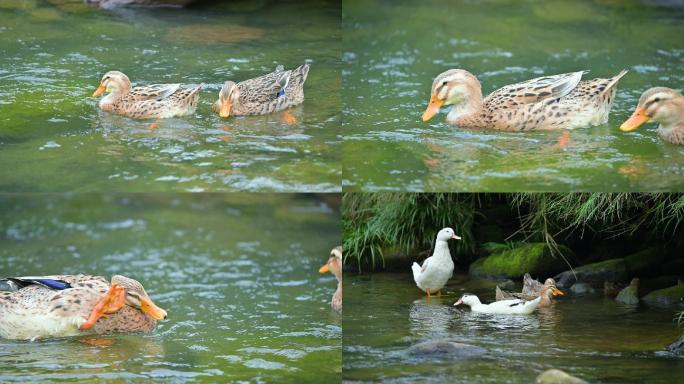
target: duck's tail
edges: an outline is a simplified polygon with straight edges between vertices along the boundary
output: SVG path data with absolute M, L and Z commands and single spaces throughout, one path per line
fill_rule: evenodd
M 412 265 L 412 268 L 414 280 L 418 285 L 418 280 L 421 274 L 421 267 L 418 263 L 414 262 Z
M 306 80 L 308 76 L 309 68 L 309 64 L 305 63 L 292 71 L 294 76 L 298 81 L 298 83 L 303 85 Z
M 602 93 L 608 92 L 612 90 L 617 84 L 620 79 L 626 74 L 628 73 L 628 69 L 623 69 L 622 71 L 615 76 L 611 78 L 609 82 L 606 84 L 605 88 Z

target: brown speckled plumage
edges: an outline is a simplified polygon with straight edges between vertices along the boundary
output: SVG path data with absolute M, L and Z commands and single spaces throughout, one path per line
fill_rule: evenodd
M 61 280 L 71 284 L 71 288 L 56 290 L 40 285 L 27 285 L 16 290 L 0 292 L 0 337 L 15 339 L 32 339 L 50 337 L 70 336 L 87 333 L 138 332 L 151 332 L 154 328 L 157 322 L 138 308 L 132 307 L 128 298 L 126 304 L 120 310 L 98 320 L 90 331 L 78 329 L 88 318 L 96 304 L 105 296 L 111 285 L 102 276 L 80 275 L 53 275 L 40 278 Z M 123 287 L 128 291 L 144 297 L 148 296 L 139 282 L 122 276 L 114 276 L 111 281 Z
M 98 96 L 105 92 L 111 92 L 100 100 L 99 106 L 103 111 L 138 119 L 161 118 L 188 115 L 194 113 L 196 109 L 201 85 L 191 88 L 181 88 L 179 84 L 158 84 L 146 86 L 132 87 L 130 81 L 126 75 L 117 71 L 110 71 L 103 76 L 100 86 L 93 96 Z
M 502 87 L 483 98 L 480 84 L 476 77 L 463 69 L 451 69 L 437 76 L 432 85 L 430 104 L 423 117 L 424 121 L 429 120 L 440 106 L 453 105 L 447 117 L 447 123 L 467 128 L 483 128 L 510 131 L 545 130 L 554 129 L 570 129 L 602 124 L 606 123 L 616 92 L 616 83 L 627 72 L 624 70 L 612 78 L 580 81 L 584 71 L 541 77 Z
M 555 280 L 551 278 L 546 279 L 545 283 L 543 284 L 532 278 L 528 272 L 524 277 L 524 282 L 522 292 L 519 293 L 515 292 L 509 292 L 501 290 L 497 284 L 496 289 L 496 301 L 506 300 L 515 298 L 529 301 L 535 299 L 541 295 L 540 307 L 546 306 L 550 305 L 554 294 L 552 289 L 547 289 L 552 287 L 555 289 L 556 285 Z M 543 290 L 544 294 L 542 296 L 541 294 Z
M 644 123 L 651 121 L 659 124 L 657 131 L 659 137 L 664 140 L 673 144 L 680 145 L 684 145 L 684 96 L 678 92 L 670 88 L 662 87 L 655 87 L 648 90 L 643 93 L 633 114 L 620 128 L 624 131 L 630 131 L 636 129 Z
M 219 98 L 213 105 L 213 111 L 219 114 L 222 103 L 229 104 L 230 115 L 240 116 L 245 115 L 262 115 L 275 112 L 301 104 L 304 100 L 304 84 L 308 76 L 309 64 L 304 64 L 293 70 L 284 70 L 283 66 L 278 66 L 275 71 L 262 76 L 237 83 L 230 81 L 226 82 L 219 93 Z

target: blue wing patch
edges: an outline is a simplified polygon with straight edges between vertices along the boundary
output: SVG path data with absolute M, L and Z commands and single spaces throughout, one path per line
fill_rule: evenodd
M 280 97 L 285 95 L 285 91 L 286 90 L 282 89 L 276 94 L 276 98 Z
M 72 288 L 71 284 L 63 280 L 43 278 L 22 277 L 20 278 L 9 278 L 5 279 L 10 287 L 16 289 L 20 289 L 34 284 L 55 290 L 63 290 L 67 289 Z

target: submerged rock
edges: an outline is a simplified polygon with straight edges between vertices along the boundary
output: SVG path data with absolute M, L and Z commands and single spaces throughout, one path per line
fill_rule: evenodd
M 535 383 L 540 384 L 587 384 L 587 382 L 583 380 L 570 375 L 562 370 L 556 369 L 550 369 L 543 372 L 536 377 Z
M 487 257 L 481 258 L 472 263 L 468 272 L 473 276 L 480 277 L 493 277 L 522 278 L 525 273 L 529 273 L 536 276 L 549 276 L 560 271 L 564 268 L 564 262 L 560 256 L 554 255 L 546 243 L 533 243 L 528 244 L 508 250 L 497 252 Z M 574 256 L 573 252 L 568 248 L 563 246 L 559 246 L 559 250 L 566 259 L 573 260 Z
M 476 346 L 449 341 L 439 340 L 432 340 L 419 343 L 410 348 L 410 353 L 415 356 L 435 358 L 450 359 L 457 360 L 470 358 L 480 356 L 488 352 L 486 349 Z
M 642 298 L 643 301 L 650 305 L 661 307 L 675 307 L 684 308 L 684 284 L 680 284 L 667 288 L 656 290 L 651 292 Z
M 623 258 L 611 259 L 600 262 L 585 265 L 575 269 L 575 274 L 569 270 L 558 274 L 555 278 L 558 287 L 565 288 L 571 286 L 576 282 L 587 283 L 596 288 L 602 287 L 605 281 L 613 282 L 626 281 L 628 277 L 627 267 Z
M 665 348 L 669 351 L 679 355 L 684 355 L 684 335 L 683 337 L 669 345 L 669 346 Z
M 262 29 L 238 25 L 200 24 L 191 24 L 170 28 L 166 35 L 166 40 L 176 42 L 213 44 L 216 43 L 238 43 L 262 38 L 266 32 Z
M 639 283 L 639 278 L 635 278 L 631 281 L 630 285 L 621 290 L 617 295 L 616 300 L 625 304 L 634 305 L 639 303 L 638 293 Z
M 570 291 L 574 294 L 578 295 L 591 294 L 595 293 L 595 289 L 590 285 L 586 283 L 576 283 L 570 287 Z

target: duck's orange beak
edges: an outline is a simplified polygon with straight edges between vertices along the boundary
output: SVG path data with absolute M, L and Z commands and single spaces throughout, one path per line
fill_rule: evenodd
M 140 297 L 141 306 L 141 310 L 156 320 L 162 320 L 167 318 L 167 312 L 157 306 L 148 298 L 144 298 Z
M 554 296 L 564 296 L 564 292 L 563 292 L 555 287 L 550 287 L 550 289 Z
M 232 103 L 228 101 L 229 102 L 222 102 L 220 106 L 219 112 L 219 116 L 222 118 L 227 118 L 230 116 L 231 106 L 232 108 Z
M 102 95 L 106 90 L 106 86 L 102 83 L 100 83 L 99 87 L 96 89 L 92 96 L 95 97 Z
M 458 301 L 454 303 L 454 306 L 457 306 L 463 303 L 462 299 L 459 299 Z
M 632 131 L 636 129 L 643 124 L 648 121 L 651 117 L 647 115 L 645 109 L 642 107 L 637 107 L 633 113 L 628 120 L 627 120 L 620 126 L 620 130 L 627 132 Z
M 329 264 L 330 263 L 326 263 L 326 264 L 321 267 L 320 266 L 319 273 L 326 273 L 330 271 Z
M 460 240 L 461 240 L 461 237 L 454 234 L 451 239 Z
M 444 100 L 439 100 L 435 94 L 432 94 L 429 102 L 428 106 L 422 116 L 422 121 L 425 122 L 429 121 L 433 117 L 439 112 L 440 107 L 444 104 Z

